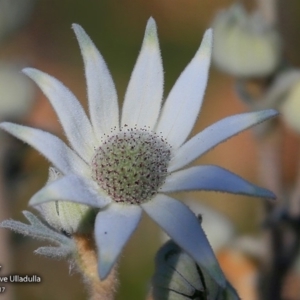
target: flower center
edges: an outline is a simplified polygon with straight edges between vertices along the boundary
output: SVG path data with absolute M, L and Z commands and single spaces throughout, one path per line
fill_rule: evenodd
M 106 136 L 106 140 L 102 144 L 96 151 L 92 163 L 92 177 L 105 192 L 116 202 L 130 204 L 141 204 L 151 199 L 157 192 L 159 188 L 164 182 L 167 175 L 167 169 L 171 156 L 171 146 L 160 136 L 143 128 L 141 129 L 131 128 L 111 136 Z

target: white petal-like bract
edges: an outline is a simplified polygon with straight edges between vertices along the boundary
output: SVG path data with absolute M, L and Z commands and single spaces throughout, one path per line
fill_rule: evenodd
M 57 200 L 62 201 L 68 201 L 88 205 L 92 207 L 101 208 L 105 206 L 110 203 L 110 198 L 104 194 L 100 194 L 95 187 L 94 183 L 81 177 L 74 175 L 69 175 L 61 178 L 53 182 L 48 184 L 43 188 L 36 193 L 31 199 L 29 203 L 31 205 L 37 205 L 51 201 Z
M 126 125 L 130 127 L 134 127 L 137 125 L 138 128 L 148 126 L 152 129 L 156 123 L 160 111 L 163 94 L 163 69 L 159 46 L 155 21 L 151 17 L 147 24 L 145 35 L 141 51 L 131 76 L 129 84 L 126 93 L 122 113 L 122 126 Z
M 278 115 L 277 111 L 273 109 L 259 111 L 241 114 L 227 117 L 213 124 L 197 134 L 189 140 L 176 151 L 173 158 L 170 163 L 168 170 L 170 172 L 175 171 L 187 165 L 220 143 L 225 141 L 229 138 L 253 126 Z
M 47 132 L 37 129 L 11 123 L 7 122 L 0 123 L 0 127 L 14 136 L 27 143 L 36 149 L 44 155 L 62 174 L 71 174 L 73 173 L 85 176 L 85 175 L 89 173 L 89 169 L 85 162 L 72 150 L 61 140 L 55 136 Z
M 81 51 L 84 62 L 88 96 L 90 117 L 96 134 L 98 138 L 104 133 L 108 134 L 113 127 L 119 127 L 119 111 L 117 94 L 113 80 L 105 62 L 102 56 L 95 46 L 93 42 L 80 25 L 73 24 L 73 29 L 76 35 Z
M 164 195 L 157 195 L 153 200 L 141 205 L 145 211 L 178 245 L 192 257 L 193 257 L 200 266 L 205 268 L 215 281 L 223 287 L 225 286 L 225 278 L 219 266 L 213 251 L 201 226 L 200 225 L 199 221 L 189 208 L 181 202 Z
M 161 188 L 161 192 L 173 192 L 184 191 L 201 190 L 221 192 L 244 195 L 267 198 L 270 199 L 275 199 L 276 197 L 273 193 L 266 189 L 257 186 L 245 180 L 239 176 L 223 168 L 212 165 L 202 165 L 193 167 L 172 173 L 168 176 L 165 183 Z
M 95 138 L 91 125 L 81 105 L 73 93 L 54 77 L 35 69 L 26 68 L 28 69 L 23 69 L 23 72 L 36 82 L 47 97 L 54 108 L 66 133 L 68 139 L 73 148 L 85 161 L 89 162 L 93 153 L 92 142 Z
M 208 71 L 210 63 L 212 44 L 212 30 L 210 29 L 206 31 L 199 49 L 192 60 L 182 73 L 175 84 L 170 93 L 162 110 L 161 116 L 156 131 L 158 132 L 162 132 L 163 136 L 167 138 L 170 144 L 176 149 L 184 142 L 190 133 L 198 116 L 201 107 L 208 78 Z
M 105 210 L 101 210 L 96 217 L 95 228 L 95 238 L 98 249 L 98 269 L 101 280 L 106 278 L 128 240 L 136 228 L 140 220 L 142 211 L 140 207 L 132 205 L 131 206 L 113 203 Z

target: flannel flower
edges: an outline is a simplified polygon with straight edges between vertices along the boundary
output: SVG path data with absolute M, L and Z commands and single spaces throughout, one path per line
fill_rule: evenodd
M 148 22 L 141 50 L 129 82 L 120 118 L 116 90 L 111 76 L 104 60 L 89 37 L 79 25 L 73 25 L 84 61 L 89 107 L 89 119 L 76 97 L 62 83 L 47 74 L 37 70 L 27 68 L 22 71 L 35 81 L 49 99 L 59 118 L 71 147 L 52 134 L 40 130 L 6 122 L 1 124 L 1 128 L 32 146 L 44 155 L 61 174 L 60 178 L 46 185 L 31 198 L 30 205 L 38 205 L 50 201 L 71 201 L 99 209 L 94 226 L 95 239 L 98 250 L 98 271 L 101 279 L 106 278 L 126 243 L 137 226 L 144 210 L 181 247 L 200 265 L 204 267 L 220 285 L 225 286 L 225 280 L 205 235 L 195 215 L 183 204 L 166 194 L 172 192 L 198 190 L 219 191 L 268 198 L 275 198 L 273 194 L 244 180 L 238 176 L 218 166 L 206 165 L 183 168 L 221 142 L 238 133 L 277 114 L 274 110 L 247 113 L 228 117 L 212 125 L 185 142 L 198 116 L 207 82 L 212 46 L 212 30 L 207 30 L 199 49 L 192 60 L 181 74 L 162 107 L 163 91 L 163 69 L 155 22 L 151 17 Z

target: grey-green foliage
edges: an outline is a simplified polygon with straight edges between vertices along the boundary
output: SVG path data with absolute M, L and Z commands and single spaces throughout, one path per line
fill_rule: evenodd
M 155 263 L 156 266 L 155 273 L 152 280 L 152 290 L 154 300 L 186 300 L 190 299 L 199 300 L 238 300 L 240 299 L 233 287 L 228 282 L 225 288 L 218 285 L 203 268 L 197 265 L 193 259 L 176 245 L 173 241 L 169 241 L 157 252 Z
M 54 258 L 62 258 L 70 256 L 75 250 L 75 245 L 73 240 L 67 236 L 51 228 L 45 224 L 40 220 L 35 215 L 28 211 L 23 211 L 24 215 L 30 224 L 26 224 L 19 221 L 11 220 L 6 220 L 0 223 L 0 227 L 10 229 L 15 232 L 41 240 L 48 241 L 57 245 L 58 246 L 51 246 L 41 247 L 34 251 L 35 253 L 49 257 Z

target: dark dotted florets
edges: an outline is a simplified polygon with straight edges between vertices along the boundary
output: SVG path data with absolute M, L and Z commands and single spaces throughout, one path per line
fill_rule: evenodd
M 164 182 L 167 175 L 167 169 L 171 156 L 171 146 L 160 136 L 146 129 L 131 128 L 131 129 L 122 130 L 110 136 L 106 136 L 101 146 L 95 151 L 95 155 L 92 161 L 92 177 L 105 192 L 116 202 L 120 202 L 130 204 L 138 204 L 143 203 L 151 199 L 157 192 L 159 188 Z

